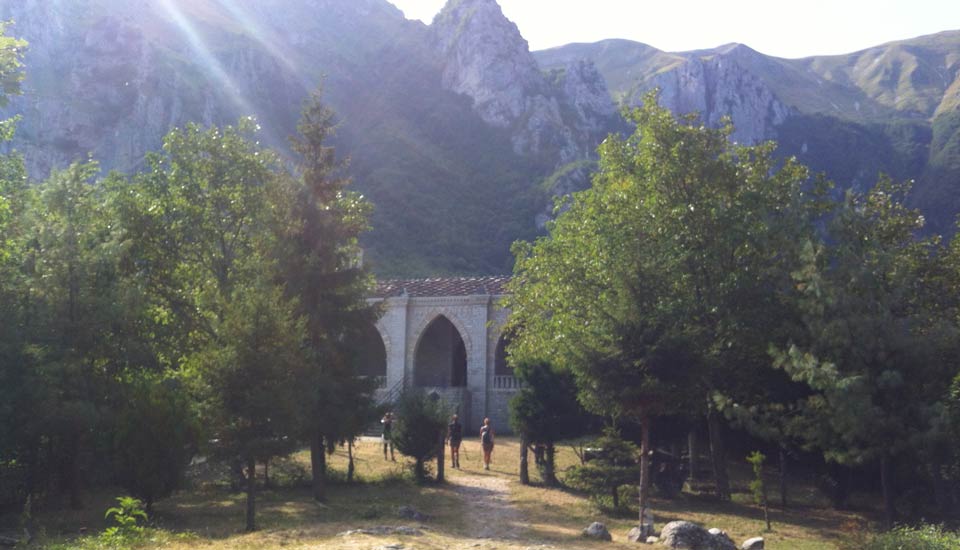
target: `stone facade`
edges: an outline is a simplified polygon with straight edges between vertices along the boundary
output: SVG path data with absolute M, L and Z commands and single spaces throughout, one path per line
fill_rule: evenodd
M 421 388 L 447 402 L 452 410 L 459 413 L 467 436 L 477 435 L 482 419 L 489 416 L 498 434 L 510 433 L 507 403 L 518 387 L 516 381 L 500 367 L 501 374 L 497 376 L 497 348 L 508 313 L 500 304 L 504 295 L 503 284 L 508 279 L 500 277 L 431 279 L 383 282 L 371 301 L 382 303 L 383 313 L 376 325 L 386 353 L 385 378 L 380 395 L 396 394 L 400 389 L 416 387 L 418 380 L 429 380 L 432 385 Z M 442 381 L 433 371 L 429 375 L 417 372 L 429 361 L 433 365 L 442 360 L 449 361 L 451 374 Z M 452 338 L 452 342 L 430 342 L 427 338 Z M 456 370 L 463 367 L 464 358 L 466 377 L 458 376 Z M 443 324 L 444 330 L 430 330 L 435 323 Z M 448 357 L 439 357 L 449 348 Z

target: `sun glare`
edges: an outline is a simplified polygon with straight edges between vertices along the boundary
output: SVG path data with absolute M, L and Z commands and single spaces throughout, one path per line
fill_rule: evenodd
M 160 0 L 159 4 L 163 10 L 170 18 L 185 39 L 191 50 L 196 57 L 215 79 L 223 91 L 227 92 L 227 96 L 234 102 L 241 112 L 250 113 L 256 112 L 244 96 L 243 92 L 226 71 L 207 45 L 187 16 L 183 13 L 176 0 Z

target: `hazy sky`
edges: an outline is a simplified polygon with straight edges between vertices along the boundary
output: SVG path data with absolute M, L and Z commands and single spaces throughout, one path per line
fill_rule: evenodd
M 847 53 L 886 42 L 960 28 L 960 0 L 806 0 L 787 2 L 779 0 L 499 0 L 505 15 L 517 25 L 534 51 L 573 42 L 591 42 L 607 38 L 629 38 L 670 52 L 713 47 L 730 42 L 744 43 L 765 54 L 786 57 Z M 390 0 L 411 19 L 420 19 L 428 23 L 444 4 L 446 0 Z

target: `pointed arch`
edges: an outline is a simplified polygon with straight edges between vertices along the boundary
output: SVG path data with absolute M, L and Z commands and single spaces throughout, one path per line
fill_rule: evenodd
M 511 339 L 509 334 L 504 333 L 499 336 L 495 350 L 494 363 L 494 376 L 514 376 L 514 369 L 508 364 L 508 354 L 506 349 L 509 345 Z
M 357 335 L 357 340 L 354 346 L 354 356 L 356 372 L 360 376 L 385 379 L 387 375 L 387 347 L 386 342 L 378 327 L 372 324 L 366 324 Z
M 413 373 L 414 385 L 418 387 L 463 387 L 467 385 L 467 367 L 468 347 L 463 333 L 446 315 L 438 314 L 427 324 L 418 337 L 414 352 Z

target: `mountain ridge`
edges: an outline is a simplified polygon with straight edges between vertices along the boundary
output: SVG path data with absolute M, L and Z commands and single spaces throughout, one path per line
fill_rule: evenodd
M 285 153 L 304 97 L 319 84 L 339 117 L 338 152 L 350 156 L 355 188 L 374 202 L 373 230 L 363 241 L 375 270 L 386 276 L 469 275 L 509 272 L 511 267 L 510 243 L 539 235 L 552 210 L 552 196 L 584 188 L 596 163 L 595 147 L 610 133 L 630 131 L 618 115 L 618 104 L 634 105 L 649 87 L 661 87 L 661 101 L 677 112 L 699 111 L 709 125 L 731 115 L 738 128 L 734 138 L 747 143 L 777 138 L 783 155 L 792 155 L 835 178 L 842 188 L 867 186 L 881 169 L 900 179 L 917 179 L 916 203 L 926 209 L 933 229 L 949 228 L 960 206 L 956 188 L 960 171 L 960 58 L 960 30 L 836 56 L 788 60 L 770 57 L 737 43 L 695 52 L 666 53 L 645 44 L 617 39 L 532 52 L 516 25 L 507 19 L 495 0 L 450 0 L 429 25 L 410 20 L 384 0 L 0 0 L 0 18 L 16 20 L 9 31 L 30 41 L 24 97 L 15 98 L 1 115 L 23 115 L 14 147 L 24 153 L 33 178 L 91 155 L 106 169 L 136 171 L 145 151 L 156 150 L 168 129 L 192 121 L 205 125 L 235 123 L 240 116 L 256 115 L 263 128 L 262 142 Z

